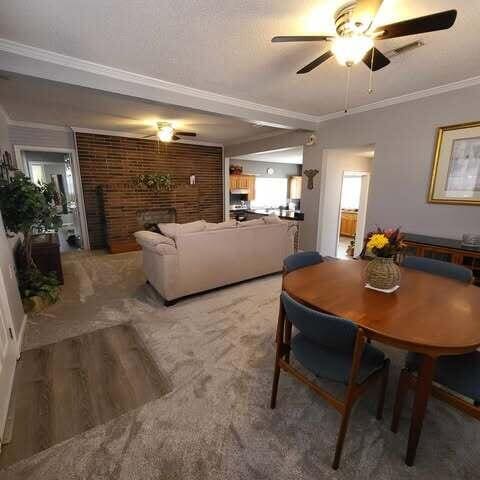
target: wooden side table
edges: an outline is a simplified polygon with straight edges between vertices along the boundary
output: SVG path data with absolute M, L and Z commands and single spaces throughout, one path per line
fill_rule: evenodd
M 32 246 L 32 258 L 39 269 L 43 274 L 47 274 L 53 272 L 56 274 L 57 278 L 62 285 L 64 281 L 60 253 L 60 245 L 58 235 L 57 233 L 46 233 L 46 234 L 33 235 Z

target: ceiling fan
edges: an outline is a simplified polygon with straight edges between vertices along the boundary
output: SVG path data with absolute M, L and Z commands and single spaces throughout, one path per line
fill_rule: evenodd
M 197 134 L 193 132 L 179 131 L 176 130 L 171 123 L 167 122 L 157 122 L 156 127 L 158 131 L 154 134 L 145 136 L 144 139 L 156 137 L 161 141 L 167 143 L 180 140 L 183 136 L 192 137 L 196 137 Z
M 340 64 L 349 67 L 361 61 L 372 71 L 376 71 L 387 66 L 391 62 L 383 53 L 374 46 L 375 41 L 400 37 L 447 29 L 454 25 L 457 14 L 456 10 L 449 10 L 373 28 L 373 22 L 384 0 L 359 0 L 349 2 L 336 11 L 335 18 L 336 35 L 294 36 L 277 36 L 271 39 L 273 43 L 282 42 L 307 42 L 326 41 L 332 43 L 331 48 L 296 73 L 302 75 L 311 71 L 334 56 Z

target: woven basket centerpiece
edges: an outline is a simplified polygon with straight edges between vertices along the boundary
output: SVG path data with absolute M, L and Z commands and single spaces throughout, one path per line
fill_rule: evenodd
M 394 289 L 400 285 L 400 270 L 398 266 L 393 260 L 396 256 L 404 247 L 399 229 L 395 229 L 383 230 L 379 228 L 377 231 L 370 233 L 367 238 L 366 247 L 366 251 L 375 257 L 369 263 L 366 268 L 366 274 L 367 286 L 386 291 Z
M 377 257 L 369 262 L 366 268 L 366 275 L 368 284 L 375 288 L 386 290 L 392 289 L 400 284 L 400 270 L 398 266 L 394 261 L 393 258 L 387 258 Z

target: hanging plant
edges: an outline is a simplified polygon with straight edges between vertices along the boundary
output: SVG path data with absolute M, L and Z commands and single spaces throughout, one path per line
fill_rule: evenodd
M 172 179 L 170 174 L 143 174 L 134 178 L 134 184 L 139 187 L 145 187 L 150 190 L 155 190 L 159 191 L 166 190 L 171 190 L 173 185 Z

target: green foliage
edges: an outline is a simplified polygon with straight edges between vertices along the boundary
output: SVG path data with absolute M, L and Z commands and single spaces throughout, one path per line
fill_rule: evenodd
M 58 300 L 60 291 L 59 286 L 60 284 L 53 272 L 47 275 L 40 272 L 37 267 L 32 267 L 19 272 L 19 287 L 22 298 L 30 298 L 36 296 L 40 296 L 49 303 L 54 303 Z
M 18 173 L 8 181 L 0 182 L 0 208 L 6 229 L 13 233 L 23 233 L 21 243 L 17 248 L 16 255 L 19 289 L 23 299 L 31 299 L 35 297 L 40 297 L 47 303 L 55 303 L 59 296 L 59 283 L 54 273 L 46 275 L 40 272 L 34 263 L 31 256 L 32 240 L 32 235 L 52 229 L 57 229 L 62 225 L 62 221 L 55 207 L 56 193 L 53 184 L 34 184 L 22 173 Z
M 11 178 L 9 182 L 5 182 L 0 185 L 0 207 L 6 228 L 13 233 L 23 233 L 42 232 L 49 229 L 56 229 L 62 225 L 61 217 L 57 213 L 54 204 L 56 193 L 52 184 L 45 184 L 35 185 L 23 173 L 19 173 Z
M 170 174 L 162 175 L 164 174 L 143 174 L 134 178 L 135 185 L 140 186 L 144 186 L 152 190 L 170 190 L 172 187 L 172 179 Z

